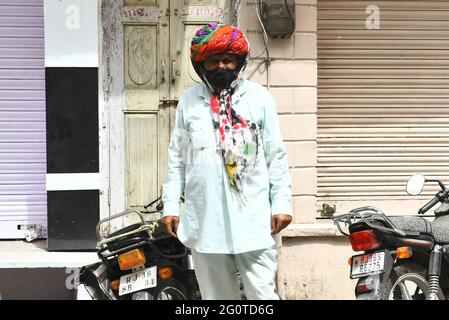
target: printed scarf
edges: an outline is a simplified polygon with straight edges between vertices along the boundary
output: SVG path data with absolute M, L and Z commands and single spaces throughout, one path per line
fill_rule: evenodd
M 258 156 L 260 149 L 260 132 L 257 124 L 245 119 L 238 115 L 232 107 L 232 101 L 230 91 L 225 89 L 221 91 L 220 95 L 213 96 L 210 103 L 213 115 L 213 122 L 216 133 L 219 148 L 221 149 L 225 167 L 228 175 L 231 190 L 235 190 L 240 199 L 245 203 L 247 200 L 243 189 L 243 182 L 253 171 L 256 166 Z

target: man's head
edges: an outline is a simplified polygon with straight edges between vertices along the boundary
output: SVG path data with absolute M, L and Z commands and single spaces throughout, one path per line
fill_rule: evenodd
M 216 70 L 225 69 L 232 70 L 232 71 L 236 70 L 238 63 L 238 59 L 236 55 L 228 53 L 219 53 L 208 57 L 204 62 L 204 69 L 209 72 L 212 71 Z
M 237 74 L 238 60 L 237 56 L 229 53 L 219 53 L 206 58 L 203 65 L 205 71 L 205 75 L 210 84 L 215 88 L 218 92 L 224 89 L 228 89 L 233 81 L 237 78 Z
M 200 77 L 209 87 L 212 91 L 219 92 L 223 89 L 233 89 L 236 85 L 246 65 L 249 52 L 248 43 L 245 37 L 241 31 L 229 25 L 219 25 L 211 23 L 198 30 L 192 40 L 191 49 L 191 61 L 197 73 Z

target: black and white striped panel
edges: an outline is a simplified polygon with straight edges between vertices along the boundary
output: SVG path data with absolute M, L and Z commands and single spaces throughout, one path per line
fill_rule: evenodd
M 96 243 L 95 226 L 99 219 L 99 192 L 100 186 L 99 163 L 98 94 L 98 5 L 96 0 L 45 0 L 45 51 L 46 97 L 47 151 L 47 180 L 48 234 L 48 250 L 69 250 L 94 249 Z

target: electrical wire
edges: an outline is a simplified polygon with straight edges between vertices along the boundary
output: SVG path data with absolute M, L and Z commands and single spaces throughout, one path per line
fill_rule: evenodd
M 233 6 L 233 15 L 232 22 L 231 24 L 237 27 L 239 26 L 237 25 L 238 19 L 238 14 L 241 3 L 241 0 L 233 0 L 234 5 Z
M 265 27 L 261 18 L 261 9 L 262 5 L 261 4 L 261 0 L 258 0 L 256 6 L 256 11 L 257 17 L 261 26 L 263 34 L 264 47 L 265 47 L 263 52 L 259 55 L 254 58 L 258 58 L 261 56 L 266 52 L 267 54 L 266 60 L 270 60 L 269 52 L 267 42 L 268 44 L 268 36 Z
M 271 60 L 267 43 L 268 42 L 268 38 L 266 30 L 261 18 L 261 0 L 258 0 L 255 6 L 256 8 L 256 13 L 263 32 L 264 50 L 261 54 L 257 55 L 254 59 L 261 57 L 265 52 L 267 54 L 266 55 L 265 59 L 261 61 L 247 78 L 248 80 L 258 71 L 260 67 L 264 64 L 266 65 L 267 73 L 267 86 L 269 89 L 269 75 L 268 77 L 269 71 L 269 66 L 271 62 Z
M 250 80 L 251 78 L 260 67 L 262 64 L 266 63 L 266 60 L 265 59 L 261 61 L 247 78 L 247 80 Z

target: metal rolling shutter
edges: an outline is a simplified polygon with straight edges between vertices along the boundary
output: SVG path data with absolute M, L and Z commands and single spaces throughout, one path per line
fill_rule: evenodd
M 336 205 L 337 214 L 362 205 L 373 205 L 383 208 L 388 214 L 408 214 L 415 213 L 437 191 L 437 187 L 426 186 L 424 196 L 416 197 L 408 196 L 405 191 L 406 180 L 411 173 L 420 172 L 431 178 L 442 178 L 445 183 L 449 183 L 449 1 L 324 1 L 318 0 L 318 204 L 320 209 L 323 204 Z M 380 10 L 380 30 L 368 30 L 364 22 L 370 14 L 364 11 L 370 5 L 376 5 Z
M 25 230 L 20 230 L 20 225 L 35 224 L 42 224 L 46 227 L 46 198 L 45 177 L 46 173 L 45 124 L 45 98 L 44 35 L 43 0 L 0 0 L 0 238 L 22 238 Z

